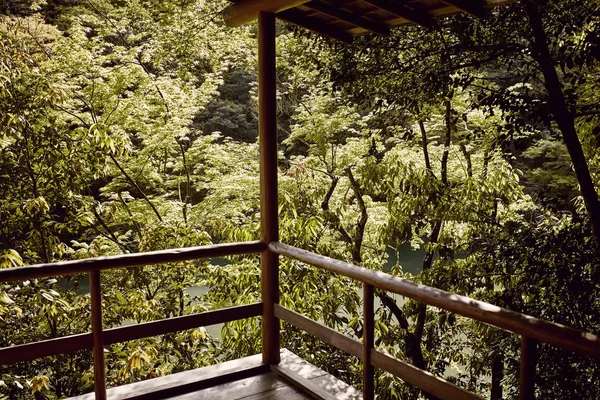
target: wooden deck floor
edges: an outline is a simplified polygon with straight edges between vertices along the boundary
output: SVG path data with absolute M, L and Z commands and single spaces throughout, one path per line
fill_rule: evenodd
M 109 389 L 108 398 L 112 400 L 137 399 L 206 400 L 235 400 L 239 399 L 250 400 L 266 399 L 275 400 L 279 399 L 294 400 L 319 398 L 349 400 L 358 400 L 363 398 L 361 392 L 330 375 L 287 350 L 281 349 L 281 363 L 273 369 L 261 363 L 261 354 L 203 368 Z M 73 398 L 70 400 L 93 400 L 95 394 L 91 393 Z

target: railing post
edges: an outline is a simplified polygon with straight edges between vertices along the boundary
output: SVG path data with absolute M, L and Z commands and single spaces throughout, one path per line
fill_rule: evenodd
M 278 232 L 277 131 L 276 100 L 276 56 L 275 33 L 275 14 L 260 12 L 258 17 L 259 35 L 259 75 L 258 79 L 259 87 L 259 126 L 260 172 L 261 222 L 261 238 L 267 244 L 278 241 Z M 262 321 L 262 352 L 263 362 L 270 364 L 277 364 L 280 360 L 280 342 L 279 338 L 280 322 L 274 315 L 274 305 L 279 302 L 279 279 L 278 255 L 268 248 L 261 253 L 261 293 L 264 311 Z
M 89 272 L 90 282 L 91 304 L 92 329 L 93 337 L 94 384 L 95 396 L 96 400 L 104 400 L 107 398 L 106 385 L 106 379 L 104 353 L 104 345 L 102 319 L 101 279 L 100 270 L 94 270 Z
M 374 286 L 365 283 L 363 286 L 363 365 L 363 400 L 370 400 L 374 399 L 374 368 L 371 362 L 371 351 L 374 346 Z
M 537 358 L 537 341 L 522 335 L 521 340 L 520 371 L 520 391 L 519 400 L 535 400 L 535 382 Z

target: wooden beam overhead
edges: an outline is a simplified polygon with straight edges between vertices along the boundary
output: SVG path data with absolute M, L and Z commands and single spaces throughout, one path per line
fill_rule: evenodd
M 240 26 L 246 23 L 256 20 L 260 11 L 262 11 L 275 14 L 308 2 L 309 0 L 242 0 L 229 6 L 223 11 L 223 15 L 225 22 L 228 26 L 235 27 Z
M 482 18 L 485 12 L 484 4 L 480 1 L 466 0 L 442 0 L 443 2 L 471 15 L 478 18 Z
M 304 6 L 311 9 L 330 16 L 353 25 L 384 36 L 388 36 L 390 32 L 389 26 L 372 21 L 354 14 L 347 12 L 319 1 L 312 1 L 309 3 L 304 4 Z
M 404 18 L 409 21 L 426 28 L 432 28 L 435 24 L 435 22 L 427 13 L 409 8 L 402 4 L 398 3 L 393 3 L 388 0 L 363 0 L 363 2 L 368 3 L 382 10 L 395 15 L 399 17 Z
M 278 19 L 301 27 L 315 32 L 322 35 L 347 43 L 351 43 L 354 38 L 343 30 L 333 29 L 325 24 L 319 24 L 307 17 L 303 14 L 294 9 L 290 9 L 279 13 L 276 15 Z

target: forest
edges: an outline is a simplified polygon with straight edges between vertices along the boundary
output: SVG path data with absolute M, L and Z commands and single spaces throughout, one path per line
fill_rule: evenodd
M 386 36 L 364 35 L 347 44 L 277 21 L 277 73 L 280 242 L 593 333 L 600 333 L 600 0 L 522 1 L 488 10 L 481 19 L 462 14 L 438 20 L 432 30 L 409 24 Z M 224 0 L 0 0 L 0 268 L 247 240 L 260 239 L 257 62 L 257 24 L 227 28 L 220 13 L 229 3 Z M 376 347 L 491 400 L 518 398 L 520 337 L 430 306 L 376 291 Z M 260 301 L 260 259 L 256 254 L 108 271 L 102 274 L 105 328 L 110 328 Z M 108 386 L 127 384 L 261 352 L 260 319 L 250 318 L 212 329 L 199 328 L 105 347 Z M 89 280 L 84 274 L 0 284 L 0 348 L 91 331 Z M 358 339 L 362 333 L 360 284 L 285 258 L 280 263 L 281 304 Z M 93 391 L 93 359 L 88 350 L 0 367 L 0 400 L 65 398 Z M 541 399 L 600 399 L 600 362 L 549 346 L 540 347 L 535 396 Z M 282 346 L 360 389 L 361 363 L 287 324 L 281 330 Z M 380 370 L 375 382 L 379 400 L 432 398 Z

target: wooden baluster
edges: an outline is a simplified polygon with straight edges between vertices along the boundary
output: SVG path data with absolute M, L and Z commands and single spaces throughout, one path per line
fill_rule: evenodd
M 537 341 L 522 335 L 521 340 L 520 371 L 520 393 L 519 400 L 531 400 L 535 399 L 535 382 L 537 358 Z
M 261 232 L 262 240 L 267 244 L 278 241 L 278 222 L 277 149 L 276 80 L 275 15 L 270 13 L 260 12 L 258 20 L 259 30 L 259 78 L 259 132 L 260 168 L 261 226 Z M 261 253 L 261 294 L 264 307 L 262 322 L 262 350 L 263 362 L 270 364 L 278 364 L 280 360 L 280 342 L 279 338 L 280 322 L 274 315 L 274 307 L 279 301 L 279 275 L 278 255 L 268 248 Z
M 363 316 L 364 320 L 363 327 L 363 400 L 370 400 L 374 399 L 374 368 L 371 362 L 371 350 L 374 346 L 374 286 L 365 283 L 363 286 Z
M 107 398 L 106 385 L 106 379 L 104 353 L 103 328 L 102 323 L 101 282 L 101 276 L 99 270 L 89 271 L 90 282 L 91 302 L 92 330 L 93 336 L 94 382 L 95 396 L 96 400 L 104 400 Z

